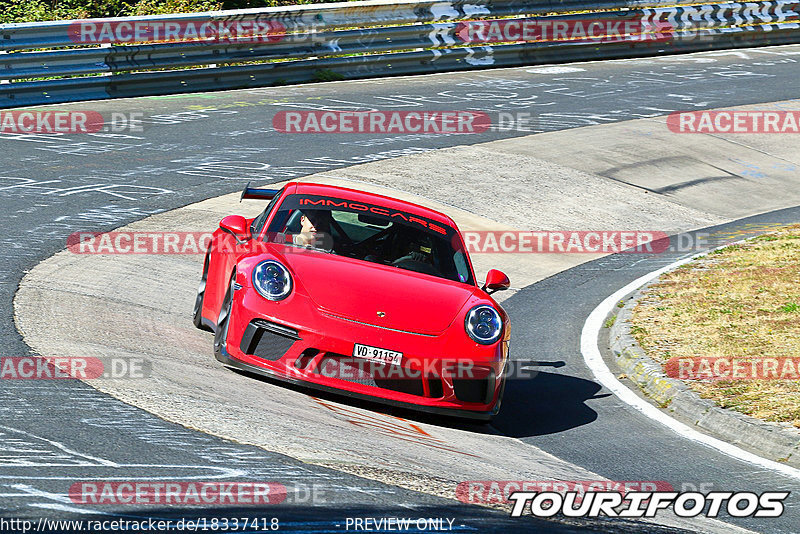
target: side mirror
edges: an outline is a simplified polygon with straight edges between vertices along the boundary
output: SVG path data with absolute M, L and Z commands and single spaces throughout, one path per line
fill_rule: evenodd
M 219 226 L 224 231 L 234 236 L 238 243 L 242 243 L 250 238 L 246 220 L 243 216 L 237 215 L 231 215 L 222 219 Z
M 490 269 L 487 274 L 486 281 L 482 289 L 489 293 L 501 290 L 507 290 L 510 286 L 510 279 L 502 272 L 495 269 Z

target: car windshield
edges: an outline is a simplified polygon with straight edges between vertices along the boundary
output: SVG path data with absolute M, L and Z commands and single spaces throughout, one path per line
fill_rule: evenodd
M 453 227 L 424 217 L 376 205 L 317 195 L 293 194 L 284 199 L 268 227 L 264 240 L 298 247 L 311 248 L 333 254 L 408 270 L 469 284 L 474 284 L 460 237 Z

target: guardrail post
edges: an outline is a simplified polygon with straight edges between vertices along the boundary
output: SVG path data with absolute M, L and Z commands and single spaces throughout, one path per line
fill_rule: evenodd
M 100 48 L 110 48 L 114 45 L 111 43 L 101 43 L 100 46 Z M 105 73 L 101 73 L 102 76 L 112 76 L 113 74 L 112 72 L 109 72 Z
M 4 50 L 0 50 L 0 67 L 4 70 L 9 67 L 7 65 L 3 64 L 2 57 L 3 55 L 8 54 L 8 51 Z M 3 84 L 9 84 L 12 82 L 9 80 L 0 78 L 0 85 Z M 3 71 L 0 71 L 0 76 L 2 72 Z

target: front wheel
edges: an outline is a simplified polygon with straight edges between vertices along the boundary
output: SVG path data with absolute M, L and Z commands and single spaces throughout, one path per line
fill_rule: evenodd
M 231 279 L 227 291 L 220 310 L 214 337 L 214 353 L 216 358 L 220 361 L 224 361 L 224 357 L 222 353 L 226 345 L 228 330 L 232 307 L 233 296 L 235 277 L 235 272 Z
M 202 310 L 207 282 L 210 258 L 210 251 L 206 253 L 202 275 L 193 310 L 193 314 L 192 318 L 194 326 L 199 329 L 211 332 L 213 329 L 202 323 Z

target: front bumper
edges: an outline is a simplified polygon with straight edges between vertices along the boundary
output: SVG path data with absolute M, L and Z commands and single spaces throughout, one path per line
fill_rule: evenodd
M 293 302 L 266 302 L 256 292 L 245 289 L 235 292 L 226 346 L 218 357 L 223 364 L 290 383 L 358 398 L 435 414 L 490 421 L 498 412 L 503 389 L 508 337 L 491 346 L 478 345 L 454 327 L 439 335 L 422 335 L 359 323 L 321 311 L 300 295 L 292 295 Z M 354 342 L 403 352 L 404 360 L 399 369 L 353 358 Z
M 490 411 L 476 411 L 430 405 L 421 405 L 345 390 L 339 388 L 295 378 L 291 376 L 274 371 L 266 367 L 256 366 L 234 358 L 223 347 L 222 354 L 215 359 L 226 365 L 244 371 L 275 379 L 292 384 L 358 399 L 370 401 L 392 406 L 407 408 L 436 415 L 462 418 L 480 421 L 491 421 L 500 410 L 502 394 Z

